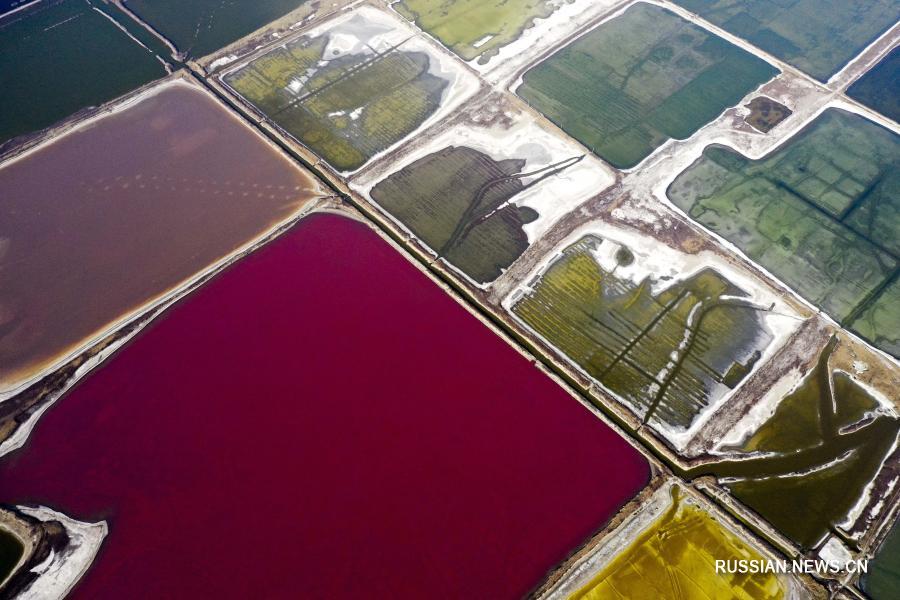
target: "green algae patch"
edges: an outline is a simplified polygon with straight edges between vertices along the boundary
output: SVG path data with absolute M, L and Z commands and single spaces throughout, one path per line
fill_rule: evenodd
M 716 474 L 737 498 L 762 516 L 788 537 L 804 548 L 814 547 L 831 529 L 846 518 L 869 483 L 874 480 L 897 438 L 900 422 L 894 415 L 879 409 L 879 403 L 867 390 L 850 376 L 829 366 L 829 361 L 838 339 L 833 338 L 819 357 L 817 364 L 793 391 L 781 400 L 773 414 L 735 450 L 747 458 L 722 462 L 703 468 Z
M 861 588 L 874 600 L 893 600 L 900 597 L 900 522 L 893 525 L 893 527 L 870 562 L 869 571 L 861 580 Z
M 451 81 L 446 76 L 432 73 L 434 57 L 425 48 L 424 43 L 408 36 L 408 32 L 393 28 L 393 21 L 371 9 L 361 9 L 320 32 L 302 36 L 275 48 L 223 76 L 224 82 L 258 109 L 269 120 L 320 156 L 339 171 L 353 171 L 418 128 L 436 112 Z
M 539 214 L 530 208 L 513 204 L 510 200 L 525 190 L 579 162 L 582 157 L 575 157 L 535 170 L 525 171 L 526 159 L 495 160 L 486 154 L 472 148 L 452 146 L 423 157 L 382 181 L 371 190 L 371 197 L 443 258 L 479 283 L 495 280 L 527 247 L 529 242 L 522 226 L 537 219 Z
M 201 57 L 238 40 L 270 22 L 308 3 L 303 0 L 192 0 L 188 3 L 181 0 L 126 0 L 127 7 L 160 32 L 175 45 L 180 52 L 192 57 Z
M 724 396 L 744 378 L 773 338 L 766 331 L 760 313 L 764 310 L 749 301 L 745 292 L 713 269 L 706 268 L 657 292 L 654 275 L 642 272 L 630 248 L 590 234 L 564 250 L 512 305 L 512 313 L 578 365 L 586 373 L 615 394 L 643 420 L 667 429 L 688 429 L 702 410 Z
M 680 5 L 776 57 L 804 71 L 823 82 L 827 80 L 900 18 L 900 5 L 893 0 L 863 0 L 828 2 L 825 10 L 821 0 L 697 0 L 674 0 Z
M 892 50 L 888 56 L 884 58 L 875 66 L 849 87 L 846 92 L 848 96 L 896 121 L 900 121 L 900 46 Z
M 4 529 L 0 528 L 0 584 L 2 584 L 11 573 L 21 559 L 24 551 L 24 547 L 20 540 L 14 535 Z
M 718 522 L 710 513 L 678 496 L 678 488 L 673 488 L 673 504 L 630 544 L 617 555 L 588 584 L 571 596 L 571 600 L 607 600 L 611 598 L 677 598 L 685 600 L 776 600 L 786 597 L 785 585 L 775 573 L 756 574 L 716 573 L 716 560 L 737 561 L 762 561 L 763 556 Z
M 757 57 L 662 8 L 639 3 L 570 44 L 525 73 L 517 94 L 572 136 L 619 169 L 633 167 L 670 138 L 685 139 L 762 83 L 775 75 L 777 70 Z
M 413 21 L 421 28 L 436 38 L 458 55 L 467 61 L 479 58 L 481 62 L 495 53 L 500 48 L 514 41 L 538 18 L 547 18 L 556 9 L 550 0 L 401 0 L 391 6 L 399 13 Z
M 750 257 L 844 325 L 856 329 L 882 349 L 896 354 L 895 330 L 888 326 L 900 320 L 900 303 L 896 284 L 900 241 L 896 234 L 900 227 L 900 137 L 856 114 L 830 108 L 790 141 L 763 159 L 753 161 L 727 148 L 707 147 L 701 158 L 675 180 L 667 192 L 670 200 L 695 220 L 735 244 Z
M 6 18 L 0 28 L 0 143 L 16 136 L 42 129 L 84 108 L 101 104 L 166 74 L 165 70 L 152 51 L 142 47 L 99 11 L 109 8 L 99 2 L 97 7 L 83 0 L 64 0 L 60 2 L 49 2 Z

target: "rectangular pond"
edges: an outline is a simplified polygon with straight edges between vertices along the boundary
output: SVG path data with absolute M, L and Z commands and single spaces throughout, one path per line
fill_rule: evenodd
M 777 69 L 746 51 L 656 5 L 637 3 L 615 18 L 602 24 L 555 53 L 525 73 L 516 93 L 568 133 L 617 168 L 632 168 L 670 138 L 685 139 L 759 85 L 777 74 Z
M 200 58 L 242 38 L 269 23 L 304 5 L 311 4 L 306 0 L 192 0 L 188 3 L 181 0 L 125 0 L 125 5 L 173 43 L 180 52 L 189 57 Z
M 728 148 L 710 145 L 693 165 L 675 179 L 667 191 L 669 199 L 692 218 L 729 241 L 800 294 L 843 325 L 856 330 L 880 348 L 896 356 L 900 355 L 900 331 L 894 326 L 900 319 L 897 282 L 900 241 L 896 234 L 900 225 L 900 152 L 900 136 L 856 114 L 831 107 L 776 150 L 759 160 L 751 160 Z
M 771 294 L 711 253 L 685 254 L 646 236 L 597 223 L 574 233 L 520 289 L 514 291 L 504 304 L 516 318 L 608 391 L 644 423 L 648 423 L 677 448 L 694 434 L 704 415 L 716 409 L 766 357 L 771 355 L 798 323 Z
M 679 4 L 733 34 L 822 81 L 826 81 L 900 18 L 900 5 L 894 0 L 862 0 L 823 2 L 818 0 L 674 0 Z
M 885 57 L 846 90 L 848 96 L 896 121 L 900 121 L 900 47 L 896 47 Z
M 403 150 L 388 167 L 363 172 L 350 184 L 364 193 L 426 245 L 432 252 L 480 285 L 493 281 L 518 258 L 527 247 L 561 218 L 613 183 L 614 179 L 609 168 L 564 136 L 555 135 L 544 123 L 508 101 L 498 101 L 489 105 L 474 105 L 464 113 L 465 118 L 427 141 Z
M 282 130 L 306 146 L 340 172 L 353 171 L 443 114 L 477 89 L 478 81 L 450 56 L 443 56 L 422 40 L 403 22 L 392 15 L 364 6 L 336 17 L 301 36 L 270 49 L 223 75 L 222 80 Z
M 0 302 L 0 393 L 13 389 L 105 334 L 110 327 L 190 280 L 194 276 L 296 214 L 307 201 L 324 193 L 310 174 L 296 166 L 199 88 L 177 80 L 156 88 L 99 117 L 0 166 Z
M 802 375 L 794 371 L 786 380 L 787 386 L 777 385 L 772 389 L 787 389 L 760 399 L 754 415 L 746 416 L 724 438 L 715 455 L 721 459 L 697 468 L 691 475 L 714 473 L 730 492 L 803 548 L 814 548 L 838 527 L 849 538 L 859 538 L 883 517 L 883 498 L 890 497 L 892 473 L 896 468 L 895 446 L 900 432 L 900 412 L 892 395 L 900 378 L 900 370 L 892 363 L 834 336 L 819 354 L 816 363 Z
M 307 598 L 444 597 L 519 598 L 541 582 L 545 574 L 603 525 L 649 480 L 648 462 L 638 451 L 456 302 L 364 224 L 327 213 L 307 217 L 277 239 L 233 265 L 165 313 L 46 413 L 24 448 L 0 461 L 0 484 L 7 499 L 55 505 L 76 518 L 108 520 L 110 533 L 98 558 L 73 594 L 73 598 L 229 598 L 302 596 Z
M 44 2 L 41 6 L 17 13 L 0 22 L 0 95 L 0 144 L 10 138 L 44 128 L 85 107 L 101 104 L 167 73 L 153 51 L 141 45 L 113 23 L 103 11 L 113 11 L 108 5 L 95 6 L 83 0 L 54 0 Z

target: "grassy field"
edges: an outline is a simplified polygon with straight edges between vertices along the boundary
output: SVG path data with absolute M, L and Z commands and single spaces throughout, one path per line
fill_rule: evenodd
M 165 74 L 164 68 L 153 54 L 136 43 L 84 0 L 65 0 L 17 14 L 0 25 L 0 143 L 16 136 L 44 128 L 82 108 L 103 103 Z M 101 3 L 97 8 L 110 9 Z
M 900 420 L 883 414 L 866 421 L 880 405 L 864 388 L 843 372 L 830 370 L 827 362 L 837 340 L 832 340 L 820 356 L 818 363 L 798 387 L 781 401 L 772 416 L 759 427 L 739 449 L 741 453 L 765 453 L 760 457 L 713 465 L 709 470 L 729 479 L 728 487 L 732 493 L 793 540 L 805 548 L 813 547 L 831 528 L 846 517 L 868 484 L 876 475 L 900 432 Z M 803 476 L 788 476 L 802 471 Z
M 556 53 L 527 72 L 517 93 L 571 135 L 618 168 L 632 168 L 669 138 L 687 138 L 753 89 L 776 74 L 777 70 L 758 58 L 657 6 L 637 3 L 619 17 L 602 25 Z
M 827 2 L 827 9 L 820 0 L 674 0 L 679 4 L 735 35 L 741 37 L 765 51 L 806 72 L 821 81 L 826 81 L 893 24 L 900 16 L 900 4 L 893 0 L 862 0 Z
M 457 54 L 466 60 L 487 59 L 500 48 L 518 38 L 524 30 L 532 24 L 535 18 L 545 18 L 554 12 L 554 6 L 547 0 L 401 0 L 392 6 L 398 12 L 438 39 Z
M 538 214 L 529 208 L 508 202 L 522 191 L 578 162 L 572 159 L 547 167 L 539 173 L 523 173 L 526 161 L 512 159 L 498 161 L 483 153 L 467 147 L 449 147 L 418 160 L 382 181 L 372 189 L 371 196 L 381 206 L 404 224 L 439 255 L 478 282 L 493 281 L 524 251 L 529 243 L 522 226 L 537 219 Z M 523 174 L 531 177 L 528 183 L 522 183 Z
M 351 171 L 414 130 L 438 108 L 447 80 L 429 73 L 430 57 L 424 53 L 393 49 L 376 55 L 372 50 L 341 54 L 335 58 L 324 57 L 330 34 L 326 33 L 314 38 L 303 37 L 265 54 L 225 77 L 225 82 L 252 103 L 272 121 L 315 152 L 339 171 Z
M 891 53 L 847 89 L 847 95 L 865 105 L 896 121 L 900 121 L 900 46 L 891 51 Z
M 745 574 L 718 574 L 714 568 L 716 560 L 763 560 L 761 555 L 732 533 L 724 528 L 705 510 L 674 495 L 673 502 L 664 513 L 619 553 L 583 588 L 571 596 L 572 600 L 646 599 L 655 598 L 758 600 L 777 600 L 786 597 L 785 586 L 774 573 L 749 576 Z
M 198 59 L 233 42 L 306 3 L 306 0 L 192 0 L 188 2 L 181 0 L 127 0 L 125 5 L 174 43 L 178 50 Z
M 654 295 L 651 277 L 635 281 L 615 273 L 627 269 L 635 259 L 629 248 L 589 235 L 566 249 L 522 298 L 511 309 L 523 321 L 611 391 L 623 398 L 645 422 L 655 422 L 671 428 L 688 428 L 703 408 L 720 398 L 744 378 L 770 340 L 762 331 L 759 313 L 738 300 L 745 293 L 711 269 L 704 270 Z M 596 256 L 611 257 L 603 268 Z
M 669 198 L 693 218 L 730 241 L 810 301 L 850 328 L 859 322 L 861 331 L 885 350 L 896 353 L 896 339 L 892 345 L 878 342 L 872 335 L 896 336 L 890 325 L 900 321 L 899 287 L 888 284 L 896 278 L 900 245 L 896 233 L 900 227 L 900 141 L 894 133 L 854 114 L 831 108 L 787 144 L 765 158 L 754 162 L 728 149 L 710 146 L 696 163 L 677 178 L 668 191 Z

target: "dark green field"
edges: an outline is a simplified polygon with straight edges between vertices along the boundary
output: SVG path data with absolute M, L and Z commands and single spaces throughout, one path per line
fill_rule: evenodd
M 763 159 L 754 162 L 727 148 L 711 147 L 669 187 L 668 198 L 697 221 L 727 239 L 810 301 L 847 327 L 853 328 L 885 351 L 898 355 L 897 324 L 900 319 L 900 288 L 897 284 L 900 242 L 900 137 L 856 114 L 830 108 L 784 146 Z
M 247 35 L 304 4 L 306 0 L 127 0 L 125 5 L 175 44 L 179 51 L 196 58 L 209 54 Z
M 492 281 L 524 251 L 529 242 L 521 226 L 539 217 L 533 210 L 507 202 L 521 191 L 577 162 L 575 158 L 547 167 L 540 172 L 522 173 L 526 160 L 510 160 L 496 161 L 481 152 L 465 147 L 449 147 L 418 160 L 376 185 L 371 192 L 372 198 L 442 257 L 478 282 Z M 528 184 L 523 184 L 522 179 L 526 175 L 532 177 Z
M 816 0 L 674 0 L 679 4 L 717 25 L 822 81 L 826 81 L 900 18 L 900 4 L 894 0 L 841 0 L 825 2 Z
M 153 53 L 141 47 L 84 0 L 64 0 L 43 7 L 22 12 L 0 25 L 0 143 L 13 137 L 47 127 L 85 107 L 101 104 L 165 74 L 165 70 Z M 106 4 L 96 6 L 114 14 Z
M 566 249 L 522 298 L 516 301 L 511 310 L 525 323 L 579 365 L 586 373 L 633 406 L 640 419 L 676 428 L 688 428 L 700 412 L 742 382 L 772 338 L 763 330 L 759 310 L 740 299 L 746 294 L 713 269 L 707 269 L 654 295 L 651 277 L 638 282 L 617 276 L 615 271 L 631 264 L 636 259 L 628 248 L 589 235 Z M 604 249 L 604 244 L 612 244 L 618 267 L 606 271 L 593 256 Z
M 516 93 L 578 140 L 617 168 L 631 168 L 670 138 L 685 139 L 776 73 L 776 69 L 745 51 L 659 7 L 640 3 L 631 7 L 622 15 L 602 25 L 556 53 L 527 72 Z
M 900 121 L 900 47 L 897 47 L 874 67 L 847 89 L 847 95 L 865 105 L 896 121 Z

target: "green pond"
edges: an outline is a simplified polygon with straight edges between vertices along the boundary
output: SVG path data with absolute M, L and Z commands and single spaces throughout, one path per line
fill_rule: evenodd
M 739 447 L 730 450 L 745 455 L 741 460 L 727 460 L 696 470 L 717 474 L 735 496 L 804 548 L 812 547 L 849 513 L 867 485 L 876 475 L 900 432 L 900 421 L 890 416 L 873 413 L 879 404 L 865 389 L 846 374 L 829 368 L 828 359 L 837 340 L 833 338 L 820 356 L 817 364 L 796 389 L 782 399 L 773 414 Z
M 842 0 L 826 2 L 814 0 L 673 0 L 678 4 L 735 35 L 743 38 L 761 49 L 823 81 L 827 80 L 900 18 L 900 4 L 893 0 Z
M 560 50 L 525 73 L 517 94 L 601 157 L 618 168 L 631 168 L 670 138 L 685 139 L 754 89 L 777 74 L 776 69 L 755 56 L 660 7 L 639 3 Z
M 45 128 L 83 108 L 101 104 L 165 74 L 165 70 L 153 52 L 140 46 L 99 11 L 104 10 L 121 22 L 128 20 L 121 13 L 117 15 L 108 5 L 77 0 L 61 0 L 19 13 L 0 24 L 0 108 L 0 143 L 16 136 Z
M 340 171 L 352 171 L 363 165 L 367 160 L 413 131 L 438 108 L 448 80 L 430 73 L 431 58 L 421 51 L 402 51 L 402 45 L 377 54 L 370 49 L 331 56 L 324 56 L 331 35 L 359 35 L 368 25 L 363 18 L 347 21 L 342 29 L 312 37 L 305 36 L 272 50 L 224 77 L 225 82 L 254 105 L 272 121 Z
M 848 96 L 896 121 L 900 121 L 900 46 L 892 50 L 888 56 L 884 58 L 875 66 L 849 87 L 846 92 Z
M 306 0 L 192 0 L 188 2 L 181 0 L 126 0 L 126 6 L 138 15 L 173 43 L 179 51 L 196 58 L 209 54 L 245 36 L 307 3 Z
M 589 375 L 625 401 L 643 421 L 669 428 L 687 429 L 701 411 L 742 381 L 771 339 L 762 327 L 760 311 L 742 300 L 746 293 L 710 268 L 655 293 L 651 277 L 634 280 L 619 274 L 637 260 L 627 247 L 589 235 L 566 249 L 512 307 L 514 314 L 582 368 Z M 596 255 L 610 256 L 605 267 L 597 263 Z
M 397 12 L 415 22 L 420 27 L 439 40 L 454 52 L 466 60 L 479 58 L 482 62 L 494 54 L 502 47 L 516 40 L 527 27 L 531 26 L 536 18 L 547 18 L 557 9 L 550 0 L 401 0 L 391 5 Z
M 900 597 L 900 523 L 896 523 L 869 564 L 869 572 L 861 579 L 861 588 L 874 600 L 894 600 Z
M 477 282 L 493 281 L 527 248 L 528 240 L 522 226 L 537 219 L 538 213 L 527 207 L 521 207 L 508 201 L 524 190 L 578 162 L 581 157 L 574 157 L 538 170 L 525 169 L 525 159 L 495 160 L 483 153 L 467 147 L 449 147 L 416 161 L 385 179 L 372 189 L 371 196 L 377 203 L 405 225 L 438 254 Z
M 713 146 L 673 182 L 668 191 L 670 200 L 695 220 L 735 244 L 750 257 L 845 326 L 853 328 L 883 350 L 899 355 L 900 288 L 897 284 L 900 219 L 900 136 L 858 115 L 830 108 L 792 139 L 761 160 L 751 160 L 730 149 Z

